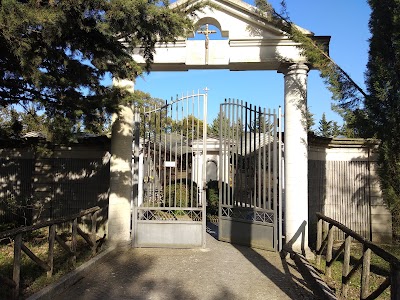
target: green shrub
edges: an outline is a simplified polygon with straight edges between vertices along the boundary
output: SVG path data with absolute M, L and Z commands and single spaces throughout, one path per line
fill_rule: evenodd
M 219 194 L 218 181 L 214 180 L 210 180 L 207 184 L 207 197 L 206 195 L 207 201 L 207 214 L 214 215 L 218 215 L 219 199 Z
M 192 186 L 192 182 L 188 180 L 187 183 L 184 181 L 174 183 L 166 187 L 165 194 L 165 200 L 164 205 L 167 207 L 184 207 L 182 208 L 196 206 L 196 202 L 197 186 L 194 182 L 193 187 L 192 193 L 190 190 Z M 192 201 L 192 196 L 193 198 L 193 204 Z M 175 203 L 176 200 L 176 205 Z

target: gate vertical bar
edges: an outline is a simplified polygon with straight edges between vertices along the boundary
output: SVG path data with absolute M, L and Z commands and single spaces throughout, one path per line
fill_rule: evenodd
M 232 123 L 230 128 L 231 128 L 232 135 L 231 140 L 232 140 L 231 155 L 231 159 L 230 168 L 231 172 L 230 176 L 231 180 L 230 183 L 232 192 L 231 193 L 232 202 L 238 204 L 235 191 L 235 176 L 234 178 L 235 170 L 235 158 L 237 141 L 236 137 L 235 126 L 235 114 L 236 100 L 232 98 L 231 108 L 232 106 L 232 113 L 231 117 Z
M 149 178 L 150 180 L 149 185 L 151 197 L 150 199 L 154 207 L 155 201 L 155 190 L 154 192 L 155 186 L 155 180 L 157 177 L 160 178 L 158 175 L 156 167 L 156 151 L 155 147 L 157 140 L 158 137 L 156 132 L 157 124 L 156 122 L 157 114 L 154 114 L 154 121 L 152 120 L 152 116 L 150 112 L 147 113 L 148 123 L 148 145 L 149 151 L 148 149 L 149 160 L 148 164 L 149 172 L 149 176 L 153 174 L 154 181 Z M 153 139 L 152 141 L 151 132 L 151 127 L 154 122 L 154 130 Z M 151 165 L 152 164 L 154 165 L 153 169 Z
M 226 121 L 224 121 L 221 126 L 222 126 L 223 146 L 223 188 L 223 201 L 226 206 L 228 202 L 227 197 L 227 195 L 228 191 L 226 181 L 227 183 L 227 170 L 226 172 L 227 166 L 227 146 L 228 140 L 227 133 L 228 127 L 226 123 Z M 224 120 L 225 120 L 227 113 L 227 100 L 225 100 L 224 111 Z
M 189 132 L 189 94 L 186 99 L 186 141 L 187 143 L 185 149 L 185 185 L 187 188 L 188 184 L 188 152 Z M 189 201 L 189 192 L 188 190 L 185 194 L 185 202 L 188 207 Z M 194 92 L 193 90 L 191 98 L 192 97 L 194 97 Z M 182 155 L 183 157 L 183 152 Z
M 263 168 L 262 172 L 263 176 L 262 178 L 263 194 L 263 198 L 262 196 L 263 202 L 263 207 L 261 208 L 265 209 L 267 208 L 266 189 L 269 188 L 269 184 L 265 185 L 267 180 L 269 181 L 269 176 L 267 177 L 266 155 L 266 149 L 267 145 L 269 148 L 269 137 L 270 135 L 268 131 L 268 141 L 267 138 L 267 132 L 266 128 L 267 124 L 267 117 L 266 110 L 264 107 L 263 112 L 264 119 L 263 126 L 263 149 L 263 156 L 263 164 L 262 162 Z
M 167 191 L 167 169 L 165 163 L 167 160 L 167 135 L 164 129 L 165 129 L 165 124 L 164 122 L 164 127 L 160 119 L 160 135 L 161 137 L 164 131 L 164 156 L 163 163 L 162 165 L 160 160 L 164 174 L 164 192 L 165 194 L 168 190 L 169 196 L 169 208 L 171 205 L 171 190 L 170 185 Z M 161 114 L 165 109 L 165 122 L 168 116 L 168 103 L 169 102 L 165 101 L 165 106 L 160 111 Z M 162 146 L 162 142 L 160 146 L 161 148 Z
M 177 164 L 178 158 L 178 140 L 175 136 L 175 174 L 174 178 L 175 180 L 174 193 L 176 196 L 177 192 L 177 184 L 176 184 L 178 179 L 177 174 L 178 176 L 178 162 Z M 177 121 L 179 117 L 179 111 L 177 103 L 175 106 L 176 118 Z M 173 106 L 173 102 L 171 98 L 171 110 Z
M 200 194 L 199 187 L 197 184 L 196 193 L 196 206 L 198 207 L 201 203 Z M 200 101 L 200 97 L 197 97 L 197 115 L 200 116 L 200 105 L 201 105 Z M 198 120 L 197 129 L 197 139 L 200 139 L 200 120 Z M 201 128 L 201 132 L 203 133 L 203 128 Z M 203 141 L 204 143 L 204 138 Z M 203 100 L 204 101 L 204 97 Z M 203 103 L 204 106 L 204 102 Z M 201 165 L 203 165 L 202 163 Z M 204 114 L 204 111 L 203 112 Z M 199 160 L 199 157 L 198 158 Z
M 245 164 L 246 163 L 245 159 L 246 151 L 243 156 L 243 147 L 244 143 L 243 142 L 243 138 L 246 139 L 246 138 L 246 134 L 242 131 L 245 131 L 245 128 L 241 128 L 240 147 L 240 191 L 241 189 L 240 195 L 240 199 L 243 199 L 243 198 L 247 194 L 242 191 L 244 190 L 243 186 L 246 186 L 246 173 L 242 171 L 245 170 Z M 244 122 L 243 113 L 243 99 L 240 103 L 240 119 Z M 246 127 L 246 123 L 242 123 L 244 127 Z M 242 200 L 240 206 L 243 206 L 243 200 Z M 245 139 L 245 144 L 246 142 L 246 140 Z M 246 109 L 245 112 L 246 114 Z
M 198 168 L 195 169 L 194 158 L 193 141 L 198 140 L 195 135 L 194 118 L 192 118 L 191 131 L 192 129 L 192 139 L 191 158 L 191 180 L 190 195 L 191 207 L 197 207 L 197 204 L 193 204 L 195 203 L 193 197 L 193 186 L 195 170 Z M 194 103 L 195 98 L 193 97 L 191 98 L 192 104 L 192 113 L 194 116 L 195 112 Z
M 184 107 L 182 103 L 183 102 L 179 102 L 181 105 L 181 115 L 180 142 L 180 165 L 179 176 L 180 178 L 182 173 L 183 167 L 183 143 L 184 137 L 183 139 L 184 131 L 183 125 L 184 123 Z M 182 194 L 180 191 L 179 196 L 179 207 L 183 206 L 182 205 Z M 182 100 L 184 97 L 182 93 L 182 95 Z M 175 195 L 175 199 L 177 196 L 178 195 Z M 175 206 L 177 206 L 176 203 Z
M 159 112 L 159 117 L 160 119 L 158 125 L 159 123 L 159 131 L 161 132 L 158 132 L 157 127 L 157 118 L 155 121 L 155 131 L 159 136 L 159 141 L 157 144 L 157 139 L 154 138 L 154 151 L 156 156 L 157 150 L 158 149 L 158 161 L 154 160 L 154 166 L 158 165 L 158 171 L 159 175 L 158 180 L 158 185 L 160 185 L 156 188 L 162 189 L 163 184 L 162 179 L 162 175 L 161 171 L 163 167 L 161 164 L 162 158 L 162 146 L 161 125 L 161 115 L 162 109 L 160 109 Z M 157 192 L 159 195 L 163 194 L 163 199 L 165 202 L 166 196 L 164 190 L 161 190 Z M 154 201 L 156 201 L 157 196 L 155 191 L 156 187 L 156 180 L 154 180 Z M 159 202 L 157 206 L 161 206 L 163 204 Z M 154 114 L 157 116 L 157 113 Z M 158 148 L 157 147 L 158 144 Z
M 274 247 L 275 251 L 277 249 L 278 231 L 278 226 L 277 222 L 278 218 L 277 214 L 278 206 L 278 199 L 277 194 L 278 196 L 277 178 L 278 174 L 277 170 L 278 166 L 277 161 L 278 158 L 277 153 L 277 121 L 277 117 L 275 109 L 273 110 L 274 118 L 274 129 L 273 150 L 273 198 L 274 224 Z
M 173 115 L 172 110 L 172 104 L 171 102 L 170 107 L 168 105 L 166 108 L 166 121 L 164 133 L 167 137 L 167 134 L 169 134 L 169 142 L 168 146 L 169 150 L 169 161 L 172 161 L 173 157 L 171 156 L 173 155 L 172 150 L 172 130 L 168 130 L 168 128 L 169 124 L 167 123 L 168 119 L 168 112 L 171 111 L 170 119 L 172 120 Z M 173 166 L 170 166 L 169 169 L 169 187 L 168 187 L 170 195 L 171 195 L 172 191 L 170 190 L 172 190 L 171 185 L 172 187 L 172 172 Z M 175 181 L 175 185 L 176 187 L 176 183 Z
M 244 108 L 245 114 L 245 118 L 244 129 L 245 133 L 244 137 L 245 141 L 244 150 L 244 165 L 245 185 L 245 189 L 244 193 L 246 198 L 245 201 L 246 208 L 249 200 L 249 195 L 247 191 L 248 189 L 248 159 L 247 154 L 248 136 L 247 132 L 248 122 L 248 104 L 249 103 L 245 102 L 245 110 Z
M 282 225 L 283 221 L 282 217 L 283 205 L 284 201 L 283 196 L 283 172 L 282 150 L 283 152 L 282 145 L 282 129 L 281 125 L 282 123 L 281 119 L 282 115 L 281 107 L 279 105 L 278 112 L 278 169 L 278 177 L 278 198 L 279 202 L 278 215 L 278 251 L 282 251 L 282 244 L 283 234 L 282 230 L 283 226 Z
M 236 100 L 236 106 L 235 104 L 236 114 L 236 122 L 235 126 L 236 134 L 236 138 L 235 143 L 236 141 L 235 154 L 235 178 L 236 178 L 238 182 L 234 183 L 237 185 L 235 193 L 235 194 L 238 200 L 239 198 L 241 203 L 242 202 L 240 193 L 238 192 L 242 189 L 240 188 L 241 184 L 241 180 L 239 164 L 239 148 L 240 144 L 239 139 L 241 139 L 240 122 L 240 115 L 239 117 L 240 105 L 239 100 Z
M 231 100 L 229 97 L 227 109 L 228 111 L 226 131 L 227 131 L 227 144 L 228 142 L 227 149 L 227 158 L 226 162 L 227 166 L 227 180 L 226 184 L 227 188 L 227 196 L 226 200 L 229 205 L 233 204 L 231 197 L 231 189 L 230 184 L 231 174 L 231 167 L 230 163 L 231 159 L 231 145 L 232 141 L 231 136 L 231 120 Z
M 254 175 L 253 182 L 253 188 L 254 194 L 253 203 L 254 209 L 258 207 L 257 204 L 257 155 L 256 142 L 257 134 L 256 136 L 257 120 L 257 108 L 258 107 L 254 106 L 254 110 L 253 115 L 254 113 L 254 119 L 253 124 L 254 122 L 253 131 L 253 160 L 252 158 L 253 166 L 253 177 Z
M 229 215 L 228 208 L 224 208 L 226 195 L 225 192 L 225 149 L 225 135 L 224 137 L 225 130 L 223 126 L 223 119 L 225 116 L 226 99 L 225 102 L 220 105 L 219 136 L 220 141 L 219 158 L 219 168 L 220 172 L 219 177 L 219 218 L 221 221 L 223 209 L 226 215 Z M 221 223 L 218 227 L 218 236 L 221 237 L 222 235 L 222 228 Z
M 259 107 L 258 110 L 258 116 L 259 120 L 258 129 L 258 150 L 257 148 L 258 156 L 258 176 L 257 180 L 258 196 L 257 194 L 258 202 L 258 208 L 263 208 L 262 201 L 261 185 L 263 177 L 262 176 L 261 159 L 262 149 L 263 143 L 261 139 L 261 135 L 262 123 L 264 123 L 264 119 L 261 111 L 261 107 Z
M 206 246 L 206 195 L 205 191 L 206 183 L 206 167 L 207 147 L 206 143 L 207 139 L 207 108 L 208 96 L 207 89 L 206 87 L 203 102 L 203 155 L 204 159 L 202 166 L 203 170 L 203 179 L 202 177 L 203 182 L 202 203 L 202 221 L 203 227 L 202 225 L 203 235 L 203 248 L 207 247 Z
M 272 169 L 271 163 L 272 165 L 271 156 L 271 130 L 273 134 L 274 129 L 274 125 L 273 120 L 271 122 L 271 111 L 272 110 L 268 109 L 268 123 L 271 128 L 270 129 L 268 133 L 268 179 L 268 208 L 272 210 L 273 209 L 272 204 L 272 199 L 271 192 L 272 186 L 271 182 L 273 177 L 272 176 L 271 168 Z

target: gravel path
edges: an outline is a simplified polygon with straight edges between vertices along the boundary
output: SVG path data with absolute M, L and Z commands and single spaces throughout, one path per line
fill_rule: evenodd
M 252 249 L 221 242 L 212 237 L 213 231 L 209 230 L 206 249 L 162 249 L 132 248 L 118 249 L 113 251 L 87 269 L 77 283 L 56 298 L 59 299 L 83 299 L 87 300 L 102 299 L 183 299 L 187 300 L 248 299 L 256 300 L 260 299 L 316 299 L 290 259 L 281 260 L 278 253 Z

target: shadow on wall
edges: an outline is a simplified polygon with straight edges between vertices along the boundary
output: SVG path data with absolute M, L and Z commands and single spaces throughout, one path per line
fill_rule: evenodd
M 13 145 L 5 143 L 0 151 L 0 220 L 1 224 L 11 227 L 25 225 L 29 225 L 38 221 L 52 219 L 73 214 L 85 209 L 95 206 L 106 208 L 108 204 L 109 184 L 109 140 L 103 137 L 87 139 L 78 144 L 74 144 L 62 147 L 47 145 L 47 156 L 40 155 L 37 150 L 39 141 L 35 140 L 21 142 Z M 107 221 L 107 209 L 103 209 L 99 216 L 98 225 L 104 229 Z
M 33 208 L 31 199 L 32 193 L 32 189 L 31 180 L 34 168 L 34 160 L 27 155 L 25 158 L 18 150 L 12 152 L 13 157 L 11 158 L 7 156 L 3 157 L 3 154 L 0 158 L 0 225 L 0 230 L 4 230 L 10 227 L 16 227 L 22 225 L 30 225 L 32 221 L 32 216 Z
M 310 221 L 309 234 L 311 245 L 315 246 L 316 240 L 316 226 L 317 220 L 315 213 L 320 212 L 333 219 L 343 224 L 367 239 L 374 239 L 379 237 L 373 237 L 372 226 L 373 222 L 379 222 L 376 215 L 371 214 L 372 202 L 375 194 L 380 194 L 374 190 L 379 189 L 378 185 L 371 184 L 376 176 L 373 171 L 374 159 L 370 154 L 375 145 L 361 139 L 332 139 L 313 137 L 310 143 L 309 176 L 309 217 Z M 344 234 L 335 230 L 334 238 L 340 240 L 344 240 Z M 390 232 L 390 225 L 386 230 Z

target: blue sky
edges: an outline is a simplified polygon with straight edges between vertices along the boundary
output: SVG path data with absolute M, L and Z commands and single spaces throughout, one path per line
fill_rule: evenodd
M 226 98 L 243 100 L 259 106 L 273 109 L 283 105 L 283 75 L 272 71 L 258 71 L 232 72 L 225 70 L 207 70 L 203 71 L 173 72 L 154 72 L 142 78 L 137 79 L 135 88 L 149 93 L 154 97 L 169 99 L 175 95 L 205 88 L 209 88 L 209 122 L 215 117 L 219 109 L 219 105 Z M 357 0 L 346 1 L 342 0 L 331 1 L 303 0 L 286 0 L 289 16 L 294 23 L 313 32 L 317 35 L 326 35 L 331 36 L 330 49 L 330 55 L 360 86 L 364 87 L 364 74 L 368 57 L 368 40 L 370 36 L 368 25 L 370 10 L 367 1 Z M 309 75 L 308 90 L 308 105 L 310 110 L 314 115 L 316 124 L 314 128 L 318 127 L 318 123 L 324 111 L 328 120 L 334 120 L 342 123 L 341 117 L 331 110 L 331 95 L 320 78 L 318 71 L 311 71 Z M 276 10 L 280 11 L 279 0 L 269 0 Z M 253 4 L 252 0 L 247 0 L 248 3 Z

